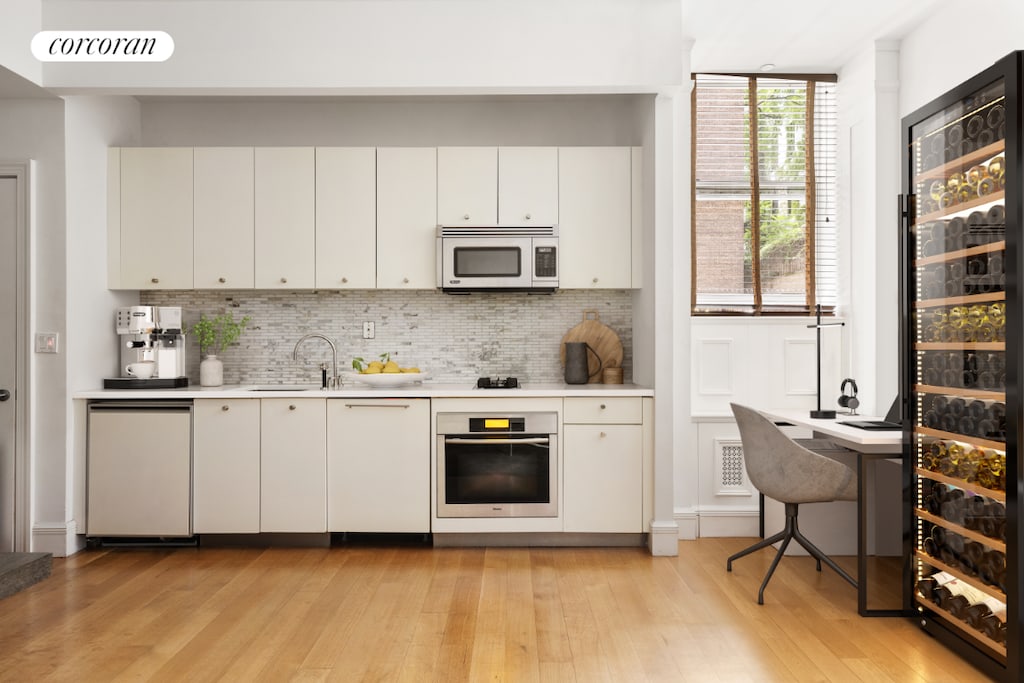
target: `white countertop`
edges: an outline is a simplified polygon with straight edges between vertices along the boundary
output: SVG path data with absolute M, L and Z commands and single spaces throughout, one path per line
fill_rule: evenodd
M 811 429 L 815 433 L 824 435 L 843 446 L 862 453 L 874 453 L 897 454 L 902 452 L 903 430 L 866 430 L 842 424 L 848 420 L 881 420 L 881 417 L 840 415 L 831 419 L 809 418 L 809 411 L 763 409 L 760 412 L 772 419 L 784 421 L 802 427 Z
M 383 398 L 391 397 L 418 398 L 595 397 L 633 397 L 654 396 L 654 389 L 632 384 L 613 385 L 596 383 L 583 385 L 525 383 L 518 389 L 478 389 L 470 382 L 454 384 L 436 384 L 428 381 L 399 387 L 372 387 L 355 383 L 345 385 L 337 389 L 323 390 L 313 384 L 309 390 L 260 390 L 255 387 L 267 387 L 272 385 L 226 385 L 219 387 L 202 387 L 198 385 L 173 389 L 100 389 L 76 392 L 73 399 L 151 399 L 242 398 Z

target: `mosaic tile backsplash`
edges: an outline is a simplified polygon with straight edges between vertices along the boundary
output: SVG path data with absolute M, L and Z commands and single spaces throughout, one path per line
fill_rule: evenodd
M 515 376 L 524 382 L 546 383 L 563 381 L 559 341 L 568 330 L 583 320 L 584 310 L 597 310 L 601 321 L 619 334 L 624 347 L 624 382 L 632 382 L 632 293 L 627 290 L 563 290 L 551 295 L 530 295 L 519 293 L 475 293 L 469 296 L 454 296 L 427 290 L 298 291 L 141 291 L 141 305 L 182 306 L 185 325 L 190 326 L 204 313 L 211 317 L 231 309 L 236 319 L 248 315 L 253 319 L 237 344 L 222 353 L 225 384 L 320 383 L 319 363 L 332 358 L 328 344 L 314 338 L 303 343 L 296 362 L 292 353 L 298 339 L 307 333 L 322 333 L 337 343 L 339 372 L 350 370 L 353 356 L 370 360 L 387 351 L 403 366 L 417 366 L 430 374 L 430 382 L 447 383 L 473 382 L 479 376 Z M 189 335 L 188 360 L 190 382 L 198 385 L 200 356 L 197 342 Z M 375 339 L 362 340 L 363 321 L 375 322 Z

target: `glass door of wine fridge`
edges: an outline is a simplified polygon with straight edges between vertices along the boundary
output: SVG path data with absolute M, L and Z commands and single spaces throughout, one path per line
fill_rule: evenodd
M 904 440 L 911 485 L 905 521 L 909 524 L 910 610 L 920 624 L 997 679 L 1019 681 L 1019 546 L 1017 536 L 1018 436 L 1021 305 L 1019 296 L 1020 132 L 1007 123 L 1018 120 L 1019 55 L 1014 53 L 992 68 L 904 119 L 903 275 L 902 312 L 903 389 L 909 421 Z

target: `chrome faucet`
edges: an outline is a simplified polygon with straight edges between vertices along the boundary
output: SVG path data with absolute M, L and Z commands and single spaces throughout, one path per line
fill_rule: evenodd
M 335 343 L 325 335 L 318 333 L 312 333 L 303 336 L 297 341 L 293 351 L 293 360 L 298 360 L 297 355 L 298 349 L 302 342 L 312 338 L 318 338 L 323 340 L 330 345 L 332 353 L 332 375 L 323 382 L 322 390 L 325 389 L 340 386 L 340 376 L 338 375 L 337 356 L 337 351 Z

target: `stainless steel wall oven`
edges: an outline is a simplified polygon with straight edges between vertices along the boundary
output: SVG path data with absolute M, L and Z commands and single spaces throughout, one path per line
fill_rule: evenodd
M 466 413 L 438 413 L 437 418 L 437 514 L 438 518 L 481 517 L 558 517 L 558 479 L 557 412 L 525 412 L 512 414 Z

